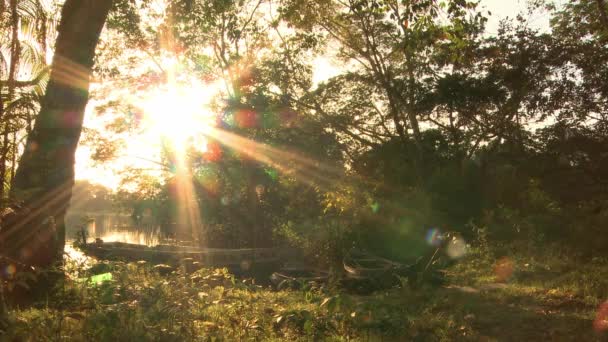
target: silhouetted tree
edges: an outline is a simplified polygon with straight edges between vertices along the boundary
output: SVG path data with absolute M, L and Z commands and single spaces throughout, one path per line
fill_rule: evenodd
M 11 197 L 15 200 L 23 203 L 23 208 L 14 220 L 3 227 L 2 238 L 7 254 L 27 264 L 48 267 L 61 258 L 65 239 L 64 216 L 70 201 L 72 188 L 74 181 L 74 161 L 76 147 L 81 133 L 84 111 L 88 98 L 88 91 L 95 50 L 100 34 L 112 4 L 112 0 L 67 0 L 62 9 L 50 79 L 40 110 L 32 131 L 28 136 L 25 150 L 21 158 L 11 189 Z

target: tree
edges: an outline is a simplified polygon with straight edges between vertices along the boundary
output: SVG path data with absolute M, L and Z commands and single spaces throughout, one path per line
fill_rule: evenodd
M 74 155 L 81 131 L 84 111 L 88 98 L 89 79 L 96 47 L 100 34 L 112 5 L 112 0 L 67 0 L 62 9 L 50 79 L 41 107 L 32 131 L 28 137 L 25 150 L 21 158 L 11 189 L 11 197 L 24 204 L 19 216 L 3 229 L 1 240 L 10 256 L 27 264 L 47 267 L 60 260 L 65 242 L 65 231 L 64 216 L 70 201 L 72 188 L 74 181 Z
M 4 184 L 0 191 L 0 197 L 4 200 L 11 181 L 14 176 L 17 164 L 16 159 L 25 136 L 30 130 L 48 79 L 48 69 L 46 61 L 46 43 L 54 38 L 55 18 L 53 0 L 27 0 L 2 2 L 8 10 L 0 15 L 0 45 L 6 48 L 0 49 L 0 120 L 2 128 L 0 143 L 0 184 Z
M 359 149 L 358 153 L 395 138 L 406 144 L 410 141 L 414 142 L 411 158 L 416 162 L 417 178 L 425 174 L 422 128 L 424 124 L 432 124 L 421 103 L 429 87 L 443 75 L 453 72 L 466 64 L 471 51 L 476 47 L 477 40 L 483 29 L 485 18 L 479 13 L 474 12 L 475 4 L 467 1 L 396 1 L 355 0 L 349 1 L 326 1 L 315 5 L 313 10 L 303 9 L 309 5 L 301 1 L 289 1 L 281 10 L 287 22 L 303 32 L 311 27 L 325 34 L 332 48 L 337 47 L 336 57 L 347 65 L 343 75 L 331 79 L 306 98 L 308 105 L 331 126 Z
M 306 114 L 307 108 L 300 108 L 297 101 L 310 87 L 311 67 L 300 57 L 315 48 L 315 37 L 307 35 L 296 36 L 278 27 L 280 19 L 267 14 L 271 2 L 253 0 L 249 1 L 168 1 L 167 11 L 160 16 L 160 26 L 146 27 L 150 23 L 138 23 L 137 9 L 126 6 L 122 7 L 123 14 L 117 16 L 113 13 L 108 25 L 120 32 L 121 38 L 144 50 L 146 58 L 151 58 L 158 70 L 148 71 L 143 77 L 123 74 L 137 86 L 152 73 L 157 83 L 166 82 L 170 73 L 192 76 L 209 83 L 217 82 L 222 85 L 224 101 L 217 101 L 212 109 L 217 117 L 217 132 L 221 137 L 209 137 L 208 152 L 189 150 L 189 171 L 194 179 L 205 225 L 213 225 L 235 234 L 236 239 L 223 239 L 228 242 L 238 241 L 241 246 L 254 244 L 255 236 L 265 243 L 271 242 L 269 221 L 277 217 L 283 206 L 278 200 L 272 203 L 270 191 L 278 189 L 279 183 L 298 181 L 311 184 L 311 173 L 319 180 L 319 172 L 310 165 L 302 165 L 292 156 L 301 156 L 303 150 L 323 163 L 339 163 L 341 156 L 333 133 L 325 131 L 323 124 Z M 165 169 L 163 190 L 157 197 L 167 209 L 175 176 L 170 167 Z M 176 61 L 180 70 L 170 70 L 171 66 L 155 63 L 168 57 Z M 115 103 L 111 106 L 124 120 L 125 106 Z M 281 43 L 274 47 L 271 43 L 276 35 L 280 35 Z M 280 169 L 295 170 L 292 174 L 277 175 Z M 168 83 L 168 87 L 185 85 Z M 283 63 L 286 58 L 293 61 L 288 64 Z M 213 186 L 219 191 L 207 191 Z M 255 222 L 259 222 L 256 235 Z

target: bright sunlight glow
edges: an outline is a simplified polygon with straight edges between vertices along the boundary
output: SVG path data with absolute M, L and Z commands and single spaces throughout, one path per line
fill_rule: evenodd
M 213 106 L 214 101 L 222 96 L 222 85 L 219 81 L 205 82 L 190 76 L 171 71 L 168 82 L 121 95 L 124 101 L 136 108 L 134 116 L 138 122 L 136 132 L 131 132 L 122 151 L 112 164 L 101 167 L 90 160 L 94 150 L 94 146 L 80 146 L 77 152 L 76 175 L 78 179 L 92 180 L 116 190 L 120 183 L 120 173 L 129 168 L 144 169 L 160 177 L 160 173 L 151 170 L 161 162 L 161 150 L 168 147 L 177 154 L 178 161 L 188 149 L 203 153 L 207 150 L 206 132 L 216 124 Z M 112 116 L 96 116 L 93 111 L 96 104 L 93 102 L 88 108 L 87 122 L 90 126 L 97 129 L 109 125 L 112 121 Z M 127 115 L 122 112 L 114 115 Z
M 170 86 L 171 89 L 158 88 L 146 94 L 141 104 L 144 114 L 142 125 L 150 136 L 164 139 L 177 151 L 184 151 L 190 142 L 197 151 L 206 151 L 206 141 L 203 135 L 206 129 L 214 124 L 214 117 L 210 108 L 212 98 L 218 93 L 213 85 L 206 85 L 192 80 L 187 87 L 182 85 Z

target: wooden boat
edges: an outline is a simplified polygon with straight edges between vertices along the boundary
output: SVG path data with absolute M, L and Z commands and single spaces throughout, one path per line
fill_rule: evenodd
M 98 241 L 80 247 L 86 255 L 102 259 L 106 259 L 134 261 L 144 260 L 150 262 L 175 264 L 179 263 L 183 260 L 189 260 L 200 263 L 203 267 L 225 267 L 247 271 L 253 268 L 257 268 L 262 265 L 278 265 L 280 259 L 275 249 L 271 248 L 256 248 L 234 249 L 210 248 L 203 248 L 188 246 L 166 245 L 149 246 L 118 242 L 105 242 Z
M 410 264 L 399 263 L 370 254 L 365 252 L 354 250 L 348 253 L 343 261 L 346 278 L 342 280 L 344 286 L 358 291 L 367 293 L 376 289 L 402 284 L 402 278 L 407 278 L 409 286 L 416 288 L 420 283 L 425 283 L 433 285 L 443 285 L 447 279 L 444 270 L 439 269 L 434 264 L 439 248 L 428 258 L 423 255 Z
M 381 277 L 392 273 L 399 274 L 403 273 L 406 274 L 419 263 L 420 259 L 411 265 L 407 265 L 376 256 L 366 252 L 356 250 L 352 250 L 343 258 L 343 265 L 347 277 L 353 279 L 364 279 Z
M 284 268 L 271 274 L 270 280 L 273 286 L 278 289 L 298 287 L 303 284 L 316 283 L 324 283 L 328 281 L 329 277 L 329 273 L 325 271 L 313 269 L 301 268 Z

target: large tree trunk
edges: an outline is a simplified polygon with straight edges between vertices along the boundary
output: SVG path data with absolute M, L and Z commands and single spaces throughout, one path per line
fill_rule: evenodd
M 84 112 L 88 99 L 89 80 L 96 46 L 113 0 L 67 0 L 63 6 L 50 79 L 40 111 L 27 142 L 11 187 L 11 198 L 23 203 L 23 207 L 0 236 L 0 244 L 4 243 L 5 253 L 26 264 L 44 267 L 48 267 L 61 260 L 65 239 L 64 216 L 70 201 L 74 177 L 75 152 L 82 128 Z

